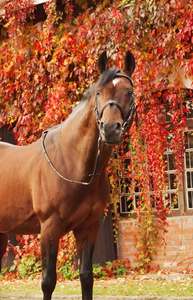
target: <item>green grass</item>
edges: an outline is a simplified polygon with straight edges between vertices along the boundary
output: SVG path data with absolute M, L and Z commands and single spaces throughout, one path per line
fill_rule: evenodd
M 193 276 L 187 276 L 183 278 L 179 278 L 174 280 L 170 279 L 164 279 L 161 277 L 154 278 L 148 277 L 137 277 L 127 276 L 126 278 L 122 278 L 107 280 L 95 280 L 94 289 L 94 295 L 122 295 L 124 296 L 129 295 L 138 296 L 142 295 L 157 296 L 162 296 L 166 295 L 175 296 L 193 296 Z M 0 294 L 19 294 L 23 295 L 26 294 L 28 295 L 41 294 L 40 281 L 36 279 L 34 280 L 20 280 L 12 281 L 0 280 Z M 81 294 L 81 292 L 79 280 L 70 281 L 58 282 L 54 293 L 61 295 Z

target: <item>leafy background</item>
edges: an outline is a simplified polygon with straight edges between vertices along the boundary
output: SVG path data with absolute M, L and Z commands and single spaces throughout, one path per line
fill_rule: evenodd
M 117 169 L 127 174 L 128 180 L 138 186 L 141 191 L 141 199 L 137 205 L 136 216 L 135 244 L 138 251 L 136 257 L 139 266 L 146 267 L 151 260 L 152 255 L 156 250 L 156 240 L 159 234 L 164 238 L 163 234 L 167 229 L 166 215 L 167 211 L 161 191 L 167 189 L 166 166 L 164 159 L 164 152 L 168 146 L 174 150 L 176 165 L 176 185 L 179 190 L 183 173 L 184 133 L 186 126 L 186 117 L 188 110 L 183 104 L 187 95 L 183 91 L 184 86 L 180 76 L 176 77 L 175 82 L 171 83 L 169 76 L 178 68 L 184 71 L 185 75 L 192 80 L 193 74 L 193 17 L 191 0 L 146 0 L 118 1 L 98 3 L 85 1 L 77 1 L 81 9 L 81 13 L 77 14 L 72 1 L 66 0 L 63 14 L 57 12 L 54 0 L 48 2 L 44 4 L 47 17 L 46 21 L 33 25 L 34 12 L 35 8 L 31 0 L 13 0 L 2 4 L 5 11 L 2 21 L 9 37 L 0 43 L 0 126 L 7 125 L 11 126 L 19 145 L 26 145 L 40 138 L 42 131 L 65 120 L 76 102 L 81 100 L 82 96 L 92 82 L 98 80 L 97 65 L 97 58 L 106 48 L 110 60 L 110 64 L 122 68 L 125 54 L 129 48 L 136 60 L 136 70 L 133 76 L 137 107 L 138 123 L 134 122 L 126 140 L 131 146 L 127 152 L 123 146 L 120 159 L 110 161 L 108 169 L 112 190 L 111 201 L 114 205 L 114 227 L 117 232 L 119 217 L 117 210 L 117 204 L 120 194 L 117 177 Z M 165 124 L 164 113 L 164 106 L 166 102 L 170 104 L 170 113 L 173 126 L 170 132 Z M 124 162 L 125 156 L 130 158 L 130 165 L 125 171 Z M 168 136 L 172 131 L 173 137 L 168 145 Z M 156 201 L 156 219 L 153 205 Z M 188 90 L 189 96 L 192 97 L 192 90 Z M 134 192 L 130 184 L 129 189 L 130 193 Z

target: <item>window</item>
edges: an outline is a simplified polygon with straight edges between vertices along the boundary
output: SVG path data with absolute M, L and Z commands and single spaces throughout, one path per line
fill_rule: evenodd
M 187 139 L 185 157 L 185 190 L 187 206 L 188 209 L 193 209 L 193 131 L 192 133 L 191 131 L 186 133 Z
M 136 202 L 134 198 L 133 200 L 133 196 L 135 197 L 135 192 L 132 196 L 132 194 L 129 193 L 129 189 L 132 183 L 131 182 L 128 178 L 126 174 L 127 170 L 127 166 L 130 165 L 130 159 L 127 159 L 127 157 L 124 161 L 124 167 L 125 173 L 123 174 L 119 174 L 119 180 L 120 198 L 120 213 L 127 213 L 132 211 L 135 210 L 136 206 Z M 128 149 L 127 150 L 128 152 Z
M 126 174 L 125 174 L 121 177 L 120 182 L 120 195 L 121 193 L 120 202 L 120 213 L 123 214 L 127 214 L 133 212 L 139 204 L 139 202 L 141 199 L 140 190 L 137 185 L 137 183 L 133 183 L 128 179 Z M 174 210 L 178 210 L 179 208 L 179 199 L 175 185 L 175 172 L 174 159 L 174 155 L 171 149 L 168 149 L 165 153 L 164 157 L 166 162 L 166 170 L 168 181 L 168 189 L 163 191 L 164 205 Z M 125 169 L 127 169 L 127 165 L 131 162 L 127 159 L 125 161 Z M 132 184 L 133 185 L 132 187 L 133 193 L 129 193 L 129 186 L 130 188 Z M 153 197 L 154 191 L 149 194 Z M 152 205 L 155 206 L 154 202 Z M 193 192 L 193 187 L 192 189 L 192 194 Z
M 166 171 L 168 180 L 168 190 L 164 190 L 163 193 L 163 194 L 165 205 L 166 206 L 173 210 L 179 209 L 179 199 L 175 185 L 175 177 L 176 179 L 175 172 L 174 159 L 174 155 L 171 149 L 168 149 L 165 154 L 166 167 Z
M 168 103 L 166 106 L 165 104 L 165 109 L 161 112 L 164 114 L 165 122 L 167 123 L 171 122 L 171 119 L 170 106 Z
M 136 207 L 139 205 L 139 201 L 141 200 L 140 192 L 141 192 L 137 185 L 137 183 L 131 182 L 128 178 L 126 174 L 125 174 L 121 177 L 120 182 L 120 195 L 121 193 L 120 202 L 120 213 L 122 214 L 131 212 L 135 211 Z M 128 160 L 126 158 L 125 163 L 126 168 L 128 164 Z M 130 193 L 129 190 L 131 187 L 132 186 L 133 193 Z
M 190 100 L 189 100 L 185 102 L 184 105 L 187 109 L 188 107 L 189 112 L 187 114 L 187 119 L 192 119 L 193 117 L 193 102 Z

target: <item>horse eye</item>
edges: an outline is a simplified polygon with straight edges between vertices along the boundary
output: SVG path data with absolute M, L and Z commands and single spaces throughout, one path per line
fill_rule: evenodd
M 127 92 L 127 96 L 131 96 L 133 92 L 132 90 L 128 90 Z

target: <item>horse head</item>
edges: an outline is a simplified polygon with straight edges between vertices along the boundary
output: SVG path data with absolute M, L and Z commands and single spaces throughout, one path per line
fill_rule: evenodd
M 123 132 L 125 132 L 128 127 L 132 122 L 133 116 L 135 110 L 134 97 L 133 84 L 131 78 L 132 73 L 134 72 L 135 66 L 135 60 L 131 52 L 129 50 L 126 54 L 125 61 L 125 67 L 123 71 L 117 68 L 108 68 L 108 60 L 105 50 L 100 56 L 98 60 L 98 70 L 101 76 L 98 82 L 95 97 L 95 111 L 97 119 L 99 126 L 99 130 L 102 141 L 108 144 L 114 144 L 119 143 Z

